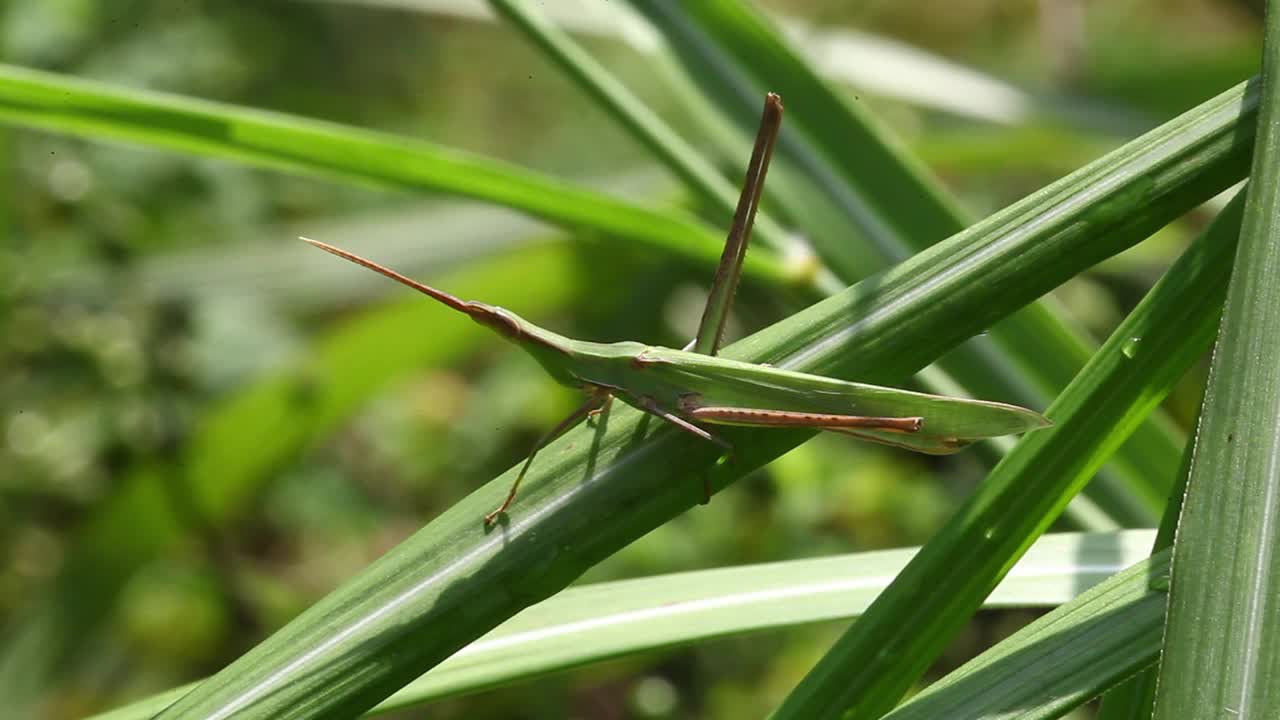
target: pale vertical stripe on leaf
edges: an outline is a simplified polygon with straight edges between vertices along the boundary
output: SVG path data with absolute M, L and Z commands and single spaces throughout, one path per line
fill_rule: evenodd
M 1155 717 L 1159 720 L 1269 720 L 1280 716 L 1280 530 L 1280 330 L 1280 8 L 1268 2 L 1256 144 L 1238 255 L 1209 376 L 1186 498 L 1174 546 L 1172 583 L 1164 653 L 1157 688 Z

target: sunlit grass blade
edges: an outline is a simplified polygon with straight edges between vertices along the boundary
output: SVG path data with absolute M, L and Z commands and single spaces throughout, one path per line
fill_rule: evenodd
M 825 75 L 859 87 L 870 87 L 878 95 L 972 119 L 996 123 L 1015 123 L 1032 119 L 1042 108 L 1036 107 L 1036 99 L 1010 83 L 970 67 L 961 65 L 924 48 L 897 43 L 889 38 L 807 24 L 797 16 L 773 16 L 793 29 L 800 36 L 817 39 L 817 51 L 808 57 Z M 615 17 L 594 6 L 589 14 L 570 4 L 544 3 L 548 18 L 563 30 L 589 38 L 607 38 L 628 43 L 635 51 L 648 54 L 642 61 L 655 62 L 658 54 L 643 36 L 637 37 Z M 325 0 L 333 3 L 385 8 L 459 20 L 493 19 L 478 2 L 451 0 Z M 1072 117 L 1085 114 L 1084 120 L 1090 120 L 1089 113 L 1072 113 Z
M 1146 668 L 1110 691 L 1103 697 L 1097 720 L 1147 720 L 1152 716 L 1158 668 L 1158 658 L 1155 664 Z M 1171 549 L 1173 544 L 1182 507 L 1191 466 L 1195 451 L 1195 441 L 1191 440 L 1185 444 L 1176 484 L 1170 494 L 1152 549 L 1153 556 Z M 1198 414 L 1191 426 L 1199 426 Z M 1163 621 L 1158 632 L 1163 636 Z
M 655 158 L 678 176 L 694 192 L 716 210 L 726 228 L 733 215 L 738 197 L 738 186 L 721 175 L 699 150 L 682 138 L 646 105 L 545 16 L 542 9 L 525 0 L 490 0 L 488 4 L 528 37 L 627 132 L 649 150 Z M 781 255 L 790 244 L 783 229 L 762 213 L 756 220 L 757 241 Z
M 1280 519 L 1280 365 L 1275 361 L 1280 355 L 1280 8 L 1267 4 L 1258 134 L 1240 239 L 1240 245 L 1207 384 L 1192 469 L 1173 553 L 1174 567 L 1165 645 L 1155 703 L 1156 719 L 1280 718 Z
M 61 75 L 0 65 L 0 121 L 36 128 L 215 157 L 251 165 L 397 188 L 449 193 L 500 204 L 564 226 L 591 229 L 644 244 L 714 266 L 722 243 L 721 232 L 682 212 L 643 207 L 574 184 L 489 159 L 411 139 L 331 123 L 166 94 L 123 88 Z M 781 266 L 766 250 L 749 257 L 744 272 L 781 283 L 807 283 L 802 270 L 793 272 Z
M 297 243 L 280 243 L 280 237 L 295 237 L 299 227 L 366 255 L 379 257 L 415 276 L 438 275 L 448 269 L 510 253 L 536 242 L 553 242 L 542 223 L 517 213 L 497 213 L 482 205 L 463 201 L 454 203 L 431 202 L 365 216 L 318 219 L 305 224 L 271 225 L 228 243 L 148 254 L 129 267 L 125 281 L 136 296 L 149 304 L 217 300 L 220 294 L 239 295 L 249 293 L 267 303 L 298 312 L 315 312 L 347 307 L 393 291 L 380 279 L 356 277 Z M 42 292 L 69 294 L 78 298 L 97 298 L 108 294 L 121 271 L 108 272 L 86 260 L 58 269 L 42 281 Z M 628 180 L 617 178 L 602 181 L 610 185 Z M 423 242 L 428 233 L 432 242 Z
M 1230 272 L 1242 203 L 1239 196 L 1154 287 L 1045 413 L 1056 425 L 1025 437 L 867 611 L 789 696 L 774 718 L 877 718 L 894 706 L 962 627 L 1006 570 L 1091 479 L 1096 471 L 1210 344 Z
M 748 5 L 734 2 L 674 3 L 636 3 L 686 55 L 699 58 L 695 72 L 713 75 L 729 106 L 743 113 L 755 88 L 764 87 L 782 93 L 789 106 L 788 132 L 780 141 L 779 152 L 804 168 L 824 191 L 837 194 L 836 205 L 844 209 L 855 238 L 877 249 L 882 263 L 894 262 L 959 230 L 969 221 L 958 206 L 911 156 L 902 150 L 859 103 L 834 90 Z M 973 396 L 998 398 L 1028 406 L 1043 405 L 1067 384 L 1089 357 L 1094 345 L 1062 317 L 1059 307 L 1041 302 L 1026 307 L 941 360 L 938 366 Z M 1133 524 L 1153 523 L 1176 466 L 1178 438 L 1167 419 L 1158 411 L 1138 429 L 1087 493 L 1119 522 Z M 850 267 L 842 262 L 849 239 L 816 235 L 812 244 L 837 275 L 848 280 L 867 271 L 866 266 Z
M 827 192 L 845 195 L 838 202 L 863 240 L 894 255 L 888 261 L 896 261 L 963 228 L 962 210 L 912 157 L 895 146 L 866 111 L 832 90 L 752 8 L 730 0 L 710 0 L 698 3 L 661 2 L 636 3 L 638 9 L 674 33 L 677 23 L 692 23 L 697 27 L 685 30 L 705 33 L 707 51 L 726 55 L 711 65 L 711 72 L 732 62 L 759 85 L 782 95 L 794 117 L 795 138 L 782 140 L 778 153 L 802 160 L 798 164 L 816 178 L 836 180 L 822 185 Z M 743 87 L 731 88 L 736 93 L 757 94 Z
M 528 608 L 379 704 L 375 712 L 405 707 L 537 675 L 660 648 L 678 646 L 734 634 L 758 632 L 800 624 L 857 616 L 910 559 L 913 548 L 682 573 L 571 588 L 542 603 Z M 1042 537 L 988 598 L 984 607 L 1053 607 L 1067 601 L 1145 557 L 1153 534 L 1150 530 L 1102 534 L 1059 534 Z M 98 720 L 141 720 L 152 716 L 190 689 L 188 685 L 94 717 Z
M 1128 569 L 1027 626 L 953 672 L 883 717 L 887 720 L 933 720 L 939 718 L 999 718 L 1003 720 L 1051 720 L 1080 705 L 1153 661 L 1160 647 L 1160 628 L 1167 600 L 1165 591 L 1152 588 L 1168 582 L 1169 554 L 1166 550 Z
M 720 175 L 694 146 L 684 140 L 590 56 L 525 0 L 491 0 L 489 4 L 532 39 L 567 75 L 611 115 L 619 125 L 637 139 L 723 217 L 729 228 L 723 258 L 717 270 L 692 348 L 695 352 L 713 355 L 718 351 L 741 274 L 740 268 L 753 235 L 782 255 L 793 255 L 786 249 L 798 243 L 786 240 L 783 229 L 759 211 L 765 178 L 780 126 L 783 104 L 776 94 L 768 94 L 756 144 L 742 182 L 741 200 L 737 189 Z M 828 272 L 820 275 L 823 285 L 833 291 L 846 286 Z
M 524 481 L 519 512 L 487 533 L 481 518 L 505 497 L 516 468 L 468 496 L 358 575 L 172 706 L 161 717 L 209 716 L 272 717 L 346 716 L 367 709 L 524 608 L 559 591 L 592 565 L 703 500 L 703 478 L 719 489 L 812 436 L 811 432 L 734 429 L 723 432 L 737 450 L 734 463 L 716 464 L 719 450 L 702 441 L 648 422 L 634 411 L 617 405 L 592 426 L 579 426 L 543 449 Z M 898 266 L 725 349 L 726 357 L 875 383 L 901 381 L 953 346 L 1106 256 L 1117 253 L 1243 176 L 1251 147 L 1250 100 L 1239 87 L 1119 151 Z

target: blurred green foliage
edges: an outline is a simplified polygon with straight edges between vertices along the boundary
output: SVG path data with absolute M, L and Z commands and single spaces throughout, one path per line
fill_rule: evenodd
M 682 344 L 701 304 L 703 269 L 512 223 L 505 210 L 470 206 L 474 219 L 438 250 L 438 219 L 457 208 L 440 200 L 299 178 L 232 164 L 0 127 L 0 577 L 0 618 L 15 624 L 69 564 L 84 563 L 111 579 L 90 593 L 62 597 L 68 617 L 89 616 L 74 659 L 58 653 L 50 676 L 33 678 L 42 717 L 75 717 L 215 671 L 494 473 L 511 465 L 574 402 L 530 364 L 449 317 L 433 316 L 355 274 L 310 273 L 309 249 L 290 246 L 293 235 L 360 239 L 373 255 L 415 238 L 399 269 L 434 273 L 445 287 L 503 303 L 576 337 Z M 643 153 L 507 26 L 448 14 L 359 3 L 12 0 L 0 7 L 0 61 L 392 131 L 505 159 L 640 198 L 674 198 Z M 1140 131 L 1255 73 L 1260 35 L 1253 3 L 1204 0 L 1083 2 L 846 3 L 778 0 L 760 5 L 827 30 L 847 28 L 897 39 L 1025 88 L 1054 111 L 1002 126 L 879 95 L 869 105 L 979 214 L 1003 206 Z M 982 471 L 973 457 L 927 460 L 824 436 L 803 446 L 711 504 L 661 528 L 587 574 L 589 580 L 915 544 L 928 537 Z M 778 704 L 841 629 L 819 626 L 617 662 L 432 706 L 432 717 L 749 717 Z M 1099 336 L 1113 327 L 1202 220 L 1194 217 L 1062 289 L 1078 320 Z M 608 37 L 583 38 L 583 43 L 679 128 L 680 109 L 636 53 Z M 166 531 L 163 547 L 117 568 L 78 546 L 102 531 L 108 507 L 135 508 L 109 522 L 122 534 Z M 203 446 L 225 453 L 202 460 L 218 468 L 258 463 L 235 502 L 183 483 Z M 1008 632 L 1008 615 L 977 624 L 947 659 L 955 663 Z M 747 286 L 737 315 L 743 329 L 777 317 L 777 299 Z M 258 440 L 280 452 L 217 443 L 217 423 L 263 422 Z M 401 349 L 418 369 L 379 378 L 382 344 L 409 335 Z M 1193 379 L 1167 403 L 1175 418 L 1188 422 L 1201 385 Z M 145 503 L 126 500 L 148 476 L 162 489 Z M 485 249 L 516 231 L 522 249 Z

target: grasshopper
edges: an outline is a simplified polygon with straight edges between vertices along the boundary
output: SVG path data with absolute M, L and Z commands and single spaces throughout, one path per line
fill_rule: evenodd
M 683 351 L 628 341 L 607 344 L 571 339 L 540 327 L 503 308 L 465 300 L 421 283 L 364 258 L 316 240 L 300 238 L 313 245 L 404 284 L 469 317 L 527 351 L 556 382 L 585 391 L 587 400 L 541 439 L 525 461 L 502 504 L 483 518 L 487 527 L 510 508 L 537 451 L 583 419 L 604 411 L 615 397 L 690 434 L 716 444 L 731 458 L 733 447 L 705 426 L 723 425 L 816 428 L 929 454 L 949 454 L 979 439 L 1019 433 L 1048 426 L 1051 422 L 1034 411 L 1003 403 L 948 397 L 859 383 L 716 357 L 736 288 L 768 165 L 781 123 L 782 105 L 778 95 L 768 94 L 759 131 L 734 219 L 695 339 Z

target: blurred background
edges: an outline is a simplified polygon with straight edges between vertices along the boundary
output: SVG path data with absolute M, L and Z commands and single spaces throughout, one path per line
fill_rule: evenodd
M 37 717 L 74 718 L 213 673 L 473 489 L 523 458 L 535 440 L 578 401 L 526 358 L 463 319 L 429 314 L 425 300 L 295 241 L 300 233 L 353 249 L 468 298 L 493 301 L 572 337 L 682 345 L 696 324 L 709 274 L 703 267 L 570 234 L 492 205 L 294 176 L 226 162 L 0 126 L 0 652 L 0 688 L 30 694 Z M 0 60 L 6 63 L 383 130 L 500 159 L 647 204 L 689 204 L 678 184 L 509 26 L 485 16 L 483 2 L 408 0 L 234 2 L 143 0 L 8 0 L 0 5 Z M 1255 73 L 1260 50 L 1260 0 L 959 0 L 949 3 L 812 0 L 760 1 L 820 69 L 863 104 L 980 218 Z M 598 566 L 585 581 L 920 544 L 983 474 L 973 457 L 933 459 L 821 436 Z M 780 701 L 844 627 L 836 622 L 625 659 L 402 712 L 400 718 L 751 718 Z M 1208 216 L 1193 215 L 1059 290 L 1058 296 L 1089 334 L 1104 338 Z M 544 3 L 588 49 L 679 130 L 697 131 L 643 49 L 593 0 Z M 932 672 L 942 674 L 1034 616 L 1009 610 L 984 614 Z M 787 312 L 772 292 L 747 284 L 740 299 L 735 335 L 757 329 Z M 1166 404 L 1184 428 L 1199 398 L 1194 376 Z M 745 158 L 719 161 L 738 178 Z

